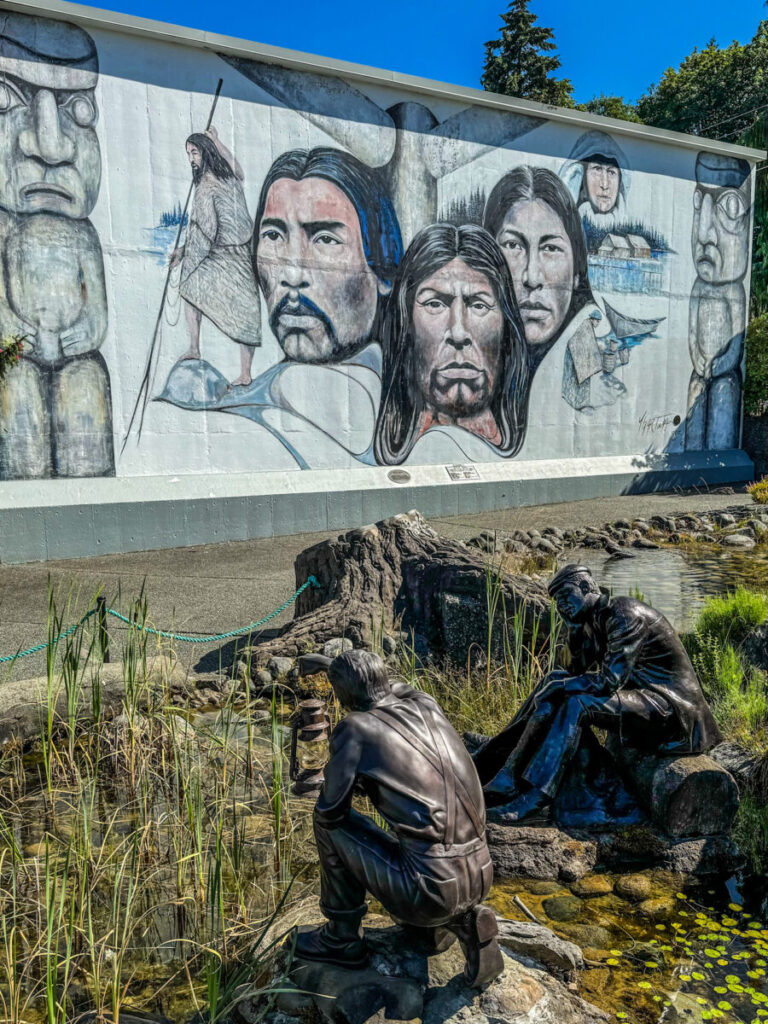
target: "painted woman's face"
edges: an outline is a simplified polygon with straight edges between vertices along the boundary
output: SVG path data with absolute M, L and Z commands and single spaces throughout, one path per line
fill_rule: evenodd
M 472 269 L 457 257 L 421 283 L 416 290 L 412 315 L 412 327 L 417 383 L 427 408 L 455 419 L 477 415 L 487 409 L 500 378 L 504 332 L 503 316 L 491 282 L 483 273 Z
M 512 277 L 515 294 L 529 345 L 543 344 L 549 341 L 560 331 L 567 317 L 575 285 L 573 248 L 563 222 L 551 206 L 539 199 L 525 200 L 514 203 L 509 209 L 496 238 L 502 249 Z

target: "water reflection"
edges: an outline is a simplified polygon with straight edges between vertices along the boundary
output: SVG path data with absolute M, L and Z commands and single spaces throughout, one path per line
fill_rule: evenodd
M 740 585 L 768 590 L 768 555 L 757 550 L 743 551 L 730 550 L 711 545 L 692 548 L 661 548 L 657 550 L 638 550 L 634 559 L 612 560 L 603 550 L 579 549 L 568 556 L 570 560 L 578 560 L 592 569 L 600 583 L 615 594 L 629 594 L 639 590 L 647 601 L 668 618 L 679 631 L 688 628 L 707 599 L 733 590 Z

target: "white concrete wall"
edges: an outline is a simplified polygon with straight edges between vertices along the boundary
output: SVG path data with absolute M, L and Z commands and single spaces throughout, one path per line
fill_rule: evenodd
M 136 499 L 153 489 L 143 478 L 198 479 L 200 499 L 214 476 L 247 475 L 249 493 L 340 492 L 400 487 L 388 476 L 403 465 L 414 484 L 456 484 L 611 475 L 618 460 L 640 474 L 671 459 L 684 468 L 687 454 L 738 449 L 754 154 L 714 144 L 712 153 L 665 135 L 633 134 L 601 118 L 569 119 L 535 105 L 490 109 L 461 91 L 418 93 L 370 76 L 279 68 L 255 59 L 41 15 L 10 13 L 0 40 L 0 331 L 29 339 L 22 367 L 0 385 L 0 505 L 100 503 L 99 477 L 135 480 Z M 529 198 L 502 205 L 493 220 L 493 193 L 526 166 L 539 177 Z M 609 234 L 645 237 L 652 257 L 623 259 L 596 255 Z M 274 163 L 295 150 L 332 149 L 262 186 Z M 212 122 L 214 163 L 184 143 Z M 189 202 L 179 261 L 170 268 L 180 211 Z M 203 159 L 203 178 L 192 188 L 190 159 Z M 266 222 L 253 226 L 262 193 Z M 66 191 L 77 176 L 84 196 Z M 691 468 L 713 462 L 691 454 Z M 199 318 L 199 357 L 195 353 L 195 321 Z

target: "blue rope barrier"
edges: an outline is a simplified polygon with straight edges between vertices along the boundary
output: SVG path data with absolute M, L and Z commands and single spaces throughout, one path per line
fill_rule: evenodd
M 134 628 L 158 637 L 192 643 L 208 643 L 248 634 L 266 623 L 289 607 L 310 586 L 319 589 L 320 585 L 314 575 L 310 575 L 305 583 L 286 601 L 263 618 L 239 629 L 218 634 L 205 636 L 193 636 L 155 629 L 149 626 L 139 624 L 111 608 L 106 609 L 106 613 Z M 97 609 L 91 609 L 75 624 L 52 639 L 12 655 L 0 657 L 0 663 L 6 663 L 38 652 L 56 644 L 73 633 L 91 617 L 96 613 Z

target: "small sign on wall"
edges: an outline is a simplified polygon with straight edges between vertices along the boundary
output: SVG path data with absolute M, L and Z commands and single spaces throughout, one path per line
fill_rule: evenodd
M 471 464 L 454 464 L 445 466 L 445 468 L 451 480 L 456 482 L 460 482 L 474 480 L 481 480 L 477 468 Z

